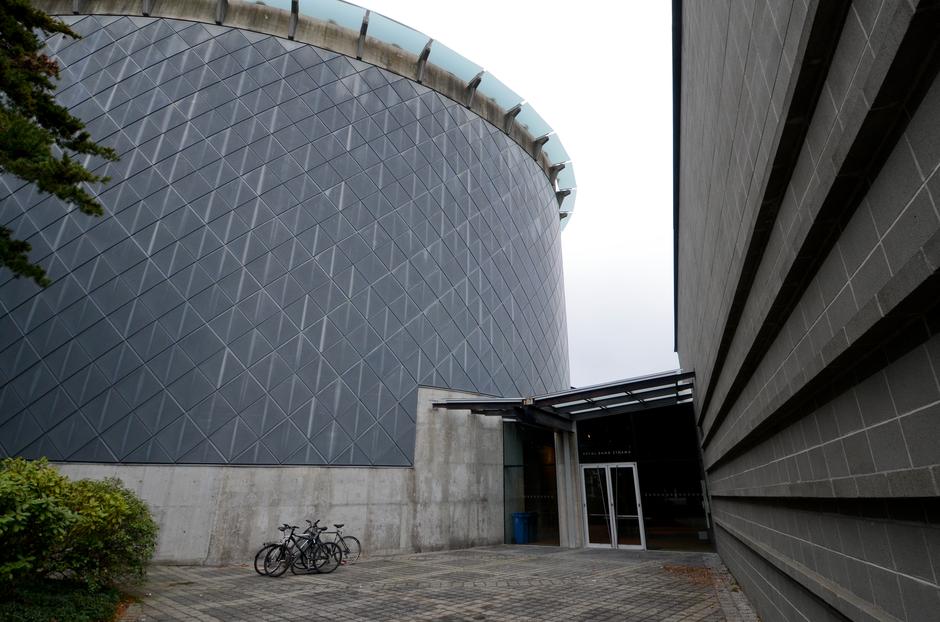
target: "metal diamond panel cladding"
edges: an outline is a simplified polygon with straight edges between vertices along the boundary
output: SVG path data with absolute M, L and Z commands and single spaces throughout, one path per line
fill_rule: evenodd
M 557 204 L 545 174 L 514 142 L 465 108 L 414 82 L 352 59 L 306 45 L 236 29 L 164 19 L 90 16 L 67 19 L 85 38 L 76 42 L 56 36 L 47 42 L 63 68 L 57 98 L 85 121 L 94 137 L 121 153 L 119 163 L 90 162 L 113 179 L 99 194 L 107 216 L 91 219 L 9 177 L 0 180 L 0 221 L 33 245 L 33 254 L 56 281 L 42 292 L 31 281 L 0 275 L 0 454 L 78 461 L 173 463 L 409 465 L 414 452 L 416 391 L 419 384 L 505 395 L 532 395 L 568 387 L 568 361 Z

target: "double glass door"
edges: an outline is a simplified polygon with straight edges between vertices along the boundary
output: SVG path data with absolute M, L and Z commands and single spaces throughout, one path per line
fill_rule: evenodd
M 635 463 L 582 465 L 584 499 L 584 516 L 588 546 L 597 547 L 645 549 L 645 537 L 638 479 Z

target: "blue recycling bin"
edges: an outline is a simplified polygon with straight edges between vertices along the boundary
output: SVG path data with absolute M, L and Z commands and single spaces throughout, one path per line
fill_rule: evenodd
M 536 539 L 536 526 L 537 514 L 533 512 L 513 512 L 513 526 L 514 542 L 517 544 L 528 544 Z

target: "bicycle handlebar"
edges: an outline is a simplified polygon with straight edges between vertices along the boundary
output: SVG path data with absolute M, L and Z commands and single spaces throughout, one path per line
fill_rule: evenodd
M 312 522 L 308 519 L 305 519 L 308 524 L 306 532 L 313 533 L 320 533 L 327 531 L 327 527 L 318 526 L 320 519 L 318 519 Z M 282 532 L 287 532 L 289 529 L 292 533 L 300 528 L 297 526 L 284 523 L 277 529 Z

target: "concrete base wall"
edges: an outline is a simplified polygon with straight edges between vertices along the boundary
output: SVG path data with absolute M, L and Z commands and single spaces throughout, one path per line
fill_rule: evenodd
M 187 564 L 223 564 L 249 561 L 263 542 L 278 538 L 276 527 L 284 522 L 305 525 L 304 518 L 320 518 L 322 523 L 345 522 L 344 531 L 361 539 L 366 555 L 443 549 L 502 543 L 503 539 L 502 421 L 461 411 L 434 410 L 430 405 L 435 400 L 469 396 L 462 392 L 420 388 L 418 395 L 414 468 L 190 466 L 161 465 L 59 464 L 60 471 L 75 479 L 118 477 L 149 504 L 161 529 L 155 558 L 157 562 Z
M 575 548 L 586 546 L 582 509 L 582 481 L 578 454 L 576 433 L 571 432 L 555 432 L 556 473 L 559 505 L 559 538 L 561 546 Z

